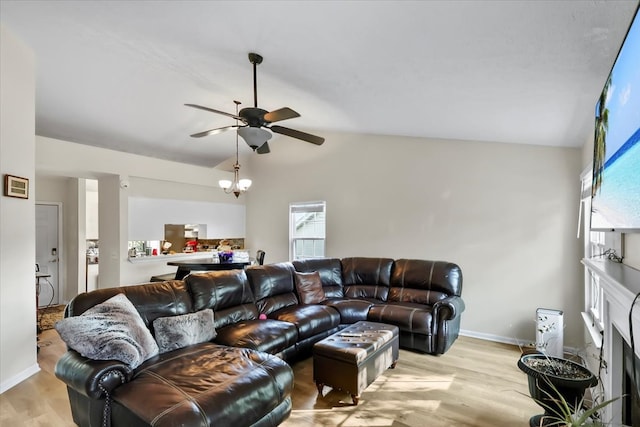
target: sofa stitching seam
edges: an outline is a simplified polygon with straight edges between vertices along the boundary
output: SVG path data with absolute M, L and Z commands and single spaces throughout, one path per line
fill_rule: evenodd
M 195 405 L 198 409 L 198 413 L 202 418 L 205 423 L 207 422 L 204 409 L 200 405 L 195 398 L 191 396 L 184 392 L 181 388 L 176 386 L 173 382 L 156 373 L 157 372 L 149 371 L 145 373 L 150 376 L 154 377 L 172 388 L 180 393 L 184 398 L 175 404 L 156 415 L 151 421 L 151 425 L 156 425 L 159 420 L 167 414 L 171 413 L 177 408 L 181 406 L 186 402 L 190 402 Z

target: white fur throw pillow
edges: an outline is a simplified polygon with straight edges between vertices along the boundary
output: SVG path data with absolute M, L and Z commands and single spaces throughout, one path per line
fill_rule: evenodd
M 67 346 L 88 358 L 98 360 L 118 360 L 128 364 L 131 368 L 135 368 L 149 358 L 158 354 L 158 346 L 135 307 L 127 297 L 121 293 L 100 304 L 94 306 L 78 316 L 69 317 L 57 322 L 55 328 Z
M 154 320 L 153 325 L 155 332 L 155 336 L 159 349 L 160 353 L 163 353 L 191 345 L 209 341 L 215 338 L 217 335 L 214 325 L 214 317 L 212 309 L 205 309 L 197 312 L 181 315 L 158 318 Z

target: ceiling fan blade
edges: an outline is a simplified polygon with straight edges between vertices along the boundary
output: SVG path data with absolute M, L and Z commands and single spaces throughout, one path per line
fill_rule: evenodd
M 244 122 L 243 118 L 234 114 L 228 113 L 210 108 L 194 104 L 183 104 L 186 106 L 203 110 L 227 116 Z
M 269 123 L 285 120 L 293 118 L 300 117 L 300 114 L 293 110 L 287 107 L 272 111 L 264 115 L 264 120 Z
M 270 153 L 270 149 L 267 141 L 264 144 L 257 148 L 256 152 L 259 154 L 265 154 Z
M 229 125 L 231 126 L 227 126 L 208 130 L 190 135 L 192 137 L 196 138 L 200 138 L 205 136 L 217 134 L 236 128 L 241 127 L 237 125 Z
M 322 145 L 325 140 L 324 138 L 296 130 L 276 125 L 274 125 L 269 128 L 274 132 L 288 136 L 318 145 Z

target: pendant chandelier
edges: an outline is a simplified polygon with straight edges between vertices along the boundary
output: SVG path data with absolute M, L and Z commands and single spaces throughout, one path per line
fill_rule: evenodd
M 236 119 L 236 161 L 233 166 L 234 170 L 234 177 L 233 181 L 227 180 L 219 180 L 219 185 L 227 195 L 232 193 L 238 198 L 240 194 L 241 194 L 248 190 L 252 183 L 251 179 L 239 179 L 239 173 L 240 165 L 238 161 L 238 119 Z M 236 116 L 238 116 L 238 107 L 241 102 L 233 100 L 236 105 Z

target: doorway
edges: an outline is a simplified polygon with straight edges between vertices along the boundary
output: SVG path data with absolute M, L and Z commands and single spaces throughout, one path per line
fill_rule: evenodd
M 36 269 L 40 274 L 37 282 L 38 288 L 38 308 L 59 304 L 63 299 L 60 294 L 59 279 L 60 241 L 59 243 L 60 222 L 60 204 L 38 204 L 36 206 Z

